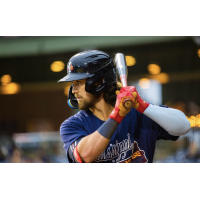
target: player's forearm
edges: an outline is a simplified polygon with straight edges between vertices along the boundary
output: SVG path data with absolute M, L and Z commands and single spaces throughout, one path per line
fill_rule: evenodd
M 109 119 L 103 124 L 102 124 L 98 130 L 91 134 L 83 138 L 79 143 L 77 147 L 78 151 L 79 154 L 83 162 L 93 162 L 97 157 L 101 155 L 108 145 L 110 140 L 118 125 L 118 124 L 115 120 L 111 119 Z
M 101 155 L 107 146 L 110 140 L 110 139 L 105 138 L 102 136 L 96 131 L 94 133 L 90 134 L 90 135 L 83 138 L 79 143 L 77 147 L 78 151 L 82 161 L 86 163 L 90 163 L 94 161 L 97 157 Z
M 190 123 L 187 119 L 184 113 L 179 110 L 170 108 L 166 108 L 158 106 L 152 105 L 150 104 L 146 109 L 143 114 L 144 114 L 153 120 L 157 123 L 172 135 L 177 136 L 186 134 L 190 129 Z

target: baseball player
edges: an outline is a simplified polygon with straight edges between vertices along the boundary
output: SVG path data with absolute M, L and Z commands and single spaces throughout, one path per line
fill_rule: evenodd
M 164 106 L 156 106 L 144 101 L 138 93 L 134 86 L 122 87 L 121 83 L 117 81 L 116 68 L 111 57 L 106 53 L 101 51 L 93 50 L 79 53 L 73 56 L 69 61 L 67 67 L 67 75 L 57 82 L 72 82 L 69 92 L 68 99 L 69 107 L 81 109 L 78 113 L 70 117 L 63 122 L 60 128 L 60 132 L 68 160 L 71 163 L 77 162 L 80 163 L 84 162 L 89 163 L 93 162 L 98 163 L 135 163 L 140 162 L 142 163 L 153 162 L 153 158 L 155 149 L 156 141 L 161 139 L 174 141 L 178 139 L 180 135 L 186 134 L 190 129 L 190 124 L 183 112 Z M 123 100 L 128 97 L 133 103 L 133 107 L 128 109 L 123 108 Z

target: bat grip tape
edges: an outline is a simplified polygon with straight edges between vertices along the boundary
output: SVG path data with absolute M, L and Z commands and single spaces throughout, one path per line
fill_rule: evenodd
M 117 127 L 119 123 L 117 122 L 113 119 L 110 118 L 102 124 L 97 131 L 104 137 L 108 139 L 112 139 L 111 138 Z

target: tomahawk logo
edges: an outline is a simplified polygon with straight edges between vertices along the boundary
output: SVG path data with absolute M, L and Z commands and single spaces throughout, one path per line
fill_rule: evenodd
M 135 140 L 134 143 L 134 147 L 132 155 L 130 158 L 122 162 L 129 163 L 147 163 L 148 161 L 148 160 L 145 155 L 145 152 L 139 148 L 138 144 Z
M 134 150 L 132 156 L 132 161 L 130 162 L 135 163 L 147 163 L 148 161 L 148 160 L 145 155 L 145 152 L 138 147 L 138 144 L 135 140 L 134 142 Z

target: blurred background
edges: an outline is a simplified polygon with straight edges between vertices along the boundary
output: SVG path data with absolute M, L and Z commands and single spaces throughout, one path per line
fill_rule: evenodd
M 60 137 L 59 130 L 61 123 L 77 111 L 70 108 L 67 104 L 67 99 L 69 84 L 65 83 L 56 83 L 59 79 L 65 76 L 67 72 L 66 65 L 69 59 L 75 54 L 81 51 L 95 49 L 105 51 L 114 58 L 115 54 L 120 52 L 126 56 L 126 60 L 128 67 L 128 85 L 134 85 L 145 100 L 156 105 L 162 104 L 174 108 L 178 109 L 184 112 L 191 124 L 191 131 L 184 136 L 182 136 L 175 142 L 162 140 L 157 142 L 154 161 L 164 163 L 168 162 L 183 163 L 193 163 L 200 162 L 200 49 L 200 37 L 198 36 L 131 36 L 90 36 L 38 37 L 0 36 L 0 162 L 13 163 L 66 163 L 66 157 Z

